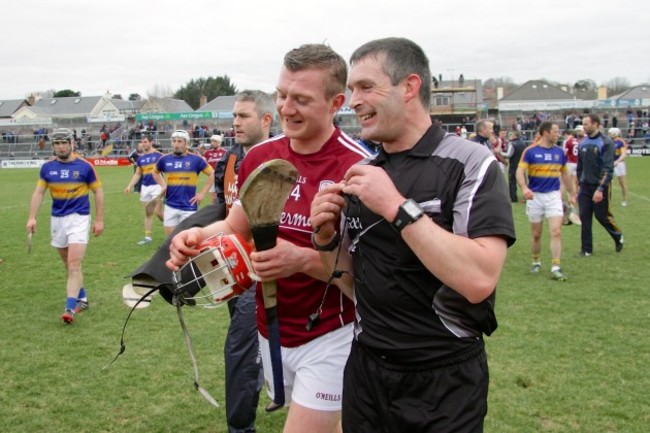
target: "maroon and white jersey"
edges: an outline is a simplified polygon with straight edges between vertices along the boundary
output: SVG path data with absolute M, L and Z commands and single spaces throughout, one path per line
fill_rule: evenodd
M 264 162 L 275 159 L 283 159 L 289 161 L 297 168 L 299 176 L 282 213 L 279 230 L 279 237 L 301 247 L 312 248 L 311 237 L 312 228 L 309 219 L 311 203 L 316 193 L 325 186 L 341 181 L 347 169 L 370 154 L 367 149 L 343 133 L 337 128 L 331 137 L 318 152 L 306 155 L 296 153 L 290 148 L 289 139 L 282 135 L 270 139 L 251 148 L 242 161 L 237 180 L 239 190 L 252 171 Z M 287 278 L 277 280 L 278 315 L 282 347 L 297 347 L 355 320 L 353 302 L 336 287 L 332 285 L 328 290 L 320 318 L 320 322 L 309 331 L 305 328 L 309 315 L 317 311 L 325 292 L 326 283 L 312 278 L 300 272 Z M 261 286 L 258 284 L 256 297 L 257 301 L 257 323 L 259 331 L 264 337 L 268 338 Z M 234 205 L 241 205 L 238 200 Z
M 503 139 L 500 137 L 496 137 L 495 142 L 494 140 L 493 145 L 494 155 L 500 163 L 505 164 L 508 162 L 502 154 L 502 153 L 507 151 L 507 140 Z
M 576 138 L 571 136 L 564 142 L 563 146 L 566 159 L 568 163 L 573 163 L 577 164 L 578 160 L 578 154 L 579 140 Z
M 214 169 L 216 168 L 216 165 L 221 159 L 226 152 L 226 149 L 220 147 L 216 149 L 212 148 L 205 150 L 204 157 L 210 166 Z

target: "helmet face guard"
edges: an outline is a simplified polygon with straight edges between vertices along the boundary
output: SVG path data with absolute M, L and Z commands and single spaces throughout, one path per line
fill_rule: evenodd
M 240 295 L 253 285 L 252 272 L 252 266 L 250 259 L 251 247 L 238 235 L 229 235 L 219 234 L 202 242 L 197 248 L 201 252 L 196 256 L 191 258 L 180 270 L 173 273 L 174 289 L 174 303 L 203 306 L 207 308 L 216 308 L 230 299 Z

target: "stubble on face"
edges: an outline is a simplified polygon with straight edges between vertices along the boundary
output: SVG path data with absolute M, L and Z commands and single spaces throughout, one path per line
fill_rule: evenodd
M 400 97 L 399 86 L 394 86 L 389 76 L 384 72 L 382 56 L 359 59 L 351 68 L 348 83 L 348 87 L 353 93 L 349 106 L 354 110 L 361 126 L 361 138 L 377 142 L 388 143 L 394 142 L 400 135 L 401 127 L 401 118 L 403 111 L 403 101 Z
M 595 123 L 591 122 L 591 120 L 587 118 L 588 119 L 584 120 L 583 121 L 584 134 L 587 136 L 591 136 L 593 135 L 597 132 L 597 128 Z
M 68 142 L 65 143 L 67 144 L 59 144 L 55 145 L 54 149 L 54 153 L 57 159 L 59 159 L 63 161 L 67 161 L 70 157 L 72 154 L 72 144 Z
M 249 101 L 236 102 L 233 109 L 233 113 L 236 121 L 232 124 L 235 130 L 235 136 L 236 142 L 246 148 L 250 147 L 261 142 L 266 138 L 262 126 L 262 119 L 259 117 L 254 103 Z
M 182 156 L 186 153 L 187 149 L 187 145 L 183 139 L 178 140 L 180 141 L 173 142 L 173 154 L 177 156 Z

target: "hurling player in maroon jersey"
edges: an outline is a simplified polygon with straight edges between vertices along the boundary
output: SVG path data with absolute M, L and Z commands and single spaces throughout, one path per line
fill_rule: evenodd
M 325 268 L 311 242 L 310 205 L 316 193 L 326 186 L 340 181 L 347 169 L 370 154 L 367 149 L 349 137 L 334 125 L 334 117 L 345 101 L 347 67 L 344 59 L 330 48 L 321 44 L 309 44 L 295 49 L 286 54 L 277 85 L 276 106 L 284 133 L 250 149 L 241 163 L 237 182 L 239 190 L 252 171 L 263 162 L 280 158 L 289 161 L 298 169 L 299 175 L 282 214 L 276 248 L 255 252 L 251 256 L 255 273 L 263 280 L 277 280 L 277 304 L 282 352 L 285 393 L 290 406 L 283 432 L 331 433 L 340 431 L 340 419 L 343 369 L 349 353 L 354 315 L 354 303 L 335 286 L 327 287 L 330 271 Z M 220 232 L 242 234 L 247 240 L 251 238 L 250 226 L 241 204 L 236 200 L 225 220 L 202 229 L 195 228 L 179 233 L 172 241 L 168 266 L 175 270 L 198 252 L 193 248 L 205 238 Z M 266 381 L 272 383 L 267 326 L 260 284 L 257 285 L 257 320 Z M 308 322 L 316 314 L 319 320 Z

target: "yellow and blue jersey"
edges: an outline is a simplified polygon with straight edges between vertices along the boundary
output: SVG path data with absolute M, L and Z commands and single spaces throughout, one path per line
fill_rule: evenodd
M 90 209 L 89 192 L 101 188 L 101 182 L 92 165 L 81 158 L 76 158 L 71 162 L 63 162 L 56 160 L 49 161 L 41 166 L 38 185 L 50 190 L 53 201 L 51 214 L 57 218 L 75 213 L 83 215 L 90 215 Z
M 566 164 L 566 158 L 562 149 L 556 145 L 549 148 L 545 148 L 539 145 L 533 145 L 525 149 L 518 166 L 528 171 L 528 187 L 534 192 L 546 193 L 560 190 L 560 179 L 561 173 L 567 171 Z
M 183 156 L 179 156 L 172 154 L 168 154 L 161 157 L 156 164 L 155 169 L 156 173 L 165 173 L 167 186 L 165 204 L 179 210 L 196 211 L 198 208 L 197 204 L 191 204 L 190 201 L 196 194 L 199 174 L 203 173 L 209 176 L 213 173 L 212 167 L 200 156 L 193 154 L 187 154 Z
M 622 138 L 618 138 L 613 140 L 615 145 L 615 155 L 614 159 L 615 161 L 619 159 L 622 155 L 626 144 L 624 140 Z
M 142 185 L 149 186 L 156 185 L 156 182 L 153 177 L 153 173 L 157 162 L 163 155 L 160 151 L 154 151 L 153 152 L 142 155 L 138 157 L 136 164 L 140 168 L 142 175 Z

